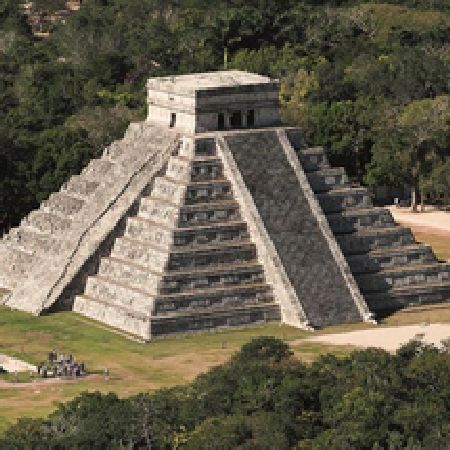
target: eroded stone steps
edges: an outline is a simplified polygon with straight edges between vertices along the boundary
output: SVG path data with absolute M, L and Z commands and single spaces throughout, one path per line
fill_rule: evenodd
M 221 160 L 217 158 L 210 157 L 209 159 L 195 159 L 192 161 L 191 172 L 191 181 L 196 182 L 207 181 L 219 179 L 223 179 L 223 166 Z
M 116 239 L 111 256 L 120 259 L 128 260 L 145 267 L 153 268 L 153 270 L 159 272 L 165 270 L 166 266 L 168 270 L 181 270 L 198 267 L 198 268 L 206 266 L 219 267 L 224 264 L 226 265 L 243 262 L 253 262 L 257 257 L 255 245 L 248 240 L 244 240 L 237 242 L 225 242 L 214 245 L 200 245 L 188 247 L 172 247 L 170 253 L 162 247 L 145 242 L 125 237 Z
M 157 272 L 148 267 L 136 263 L 130 260 L 111 256 L 102 258 L 98 273 L 99 276 L 111 279 L 138 289 L 142 289 L 147 292 L 154 294 L 157 294 L 158 283 L 164 272 Z
M 363 254 L 374 250 L 391 247 L 396 247 L 407 246 L 416 244 L 415 240 L 410 229 L 398 226 L 393 227 L 381 228 L 368 228 L 349 234 L 336 234 L 335 236 L 342 250 L 345 255 Z
M 205 286 L 216 287 L 264 282 L 264 274 L 261 265 L 255 261 L 208 267 L 193 268 L 178 271 L 158 272 L 130 261 L 114 257 L 107 257 L 102 259 L 98 273 L 100 277 L 107 278 L 134 288 L 143 290 L 155 296 L 158 292 L 164 294 L 191 291 Z
M 165 248 L 151 243 L 147 241 L 142 241 L 123 236 L 115 240 L 111 255 L 111 256 L 132 261 L 137 264 L 151 268 L 156 272 L 160 272 L 164 270 L 166 266 L 168 257 L 168 250 Z
M 18 283 L 22 282 L 27 273 L 28 269 L 35 260 L 34 256 L 31 252 L 21 249 L 8 246 L 3 240 L 0 244 L 0 286 L 11 291 Z
M 177 321 L 183 321 L 185 317 L 203 317 L 225 313 L 231 317 L 237 317 L 244 311 L 250 312 L 256 309 L 270 309 L 272 315 L 280 316 L 279 305 L 275 304 L 267 285 L 240 286 L 217 289 L 210 289 L 190 293 L 153 296 L 148 296 L 140 290 L 133 289 L 102 277 L 91 277 L 86 293 L 76 298 L 74 309 L 95 319 L 102 320 L 106 319 L 106 323 L 121 328 L 120 320 L 116 319 L 112 322 L 108 322 L 111 316 L 115 317 L 124 312 L 126 317 L 141 320 L 149 318 L 152 313 L 152 321 L 167 318 Z M 109 310 L 109 315 L 103 316 L 98 310 L 100 306 Z
M 319 170 L 312 172 L 307 173 L 307 178 L 312 188 L 315 193 L 320 193 L 327 192 L 332 189 L 338 187 L 349 187 L 350 183 L 344 168 L 340 167 L 334 168 L 330 167 L 328 168 L 323 168 Z
M 27 218 L 27 223 L 30 228 L 33 228 L 37 231 L 41 233 L 48 234 L 59 233 L 70 228 L 71 222 L 70 218 L 66 217 L 62 215 L 44 211 L 41 209 L 31 212 Z
M 429 283 L 420 284 L 404 287 L 397 287 L 385 292 L 369 293 L 365 295 L 366 300 L 373 311 L 380 313 L 384 313 L 389 312 L 403 308 L 407 306 L 414 305 L 450 301 L 450 282 L 436 283 Z
M 206 244 L 214 242 L 232 241 L 248 239 L 249 235 L 247 229 L 246 223 L 242 221 L 237 221 L 219 222 L 211 224 L 172 229 L 168 228 L 166 224 L 155 222 L 139 216 L 135 216 L 128 219 L 125 232 L 125 236 L 134 239 L 149 242 L 168 249 L 172 243 L 176 246 L 190 246 L 198 244 Z
M 176 333 L 183 333 L 204 330 L 237 327 L 280 320 L 280 310 L 278 304 L 272 304 L 249 306 L 238 310 L 218 309 L 203 313 L 197 312 L 171 317 L 159 316 L 151 317 L 147 314 L 138 313 L 127 308 L 109 304 L 85 295 L 77 296 L 77 311 L 87 316 L 119 329 L 132 330 L 145 340 L 150 340 L 151 337 Z
M 74 304 L 74 311 L 95 320 L 97 320 L 110 326 L 123 330 L 133 330 L 132 333 L 139 336 L 145 340 L 150 340 L 151 336 L 150 322 L 151 318 L 151 313 L 142 313 L 126 307 L 106 302 L 96 298 L 91 297 L 88 295 L 84 294 L 76 297 Z
M 149 220 L 152 220 L 165 225 L 167 227 L 174 227 L 177 221 L 179 213 L 179 208 L 176 204 L 160 198 L 152 196 L 141 198 L 138 214 L 139 217 Z
M 133 287 L 122 281 L 98 274 L 88 278 L 85 293 L 90 296 L 108 301 L 120 303 L 131 306 L 135 305 L 138 309 L 140 304 L 147 307 L 152 305 L 153 297 L 152 293 L 145 290 L 143 286 L 139 287 Z
M 207 287 L 211 288 L 260 283 L 265 282 L 263 267 L 257 263 L 247 263 L 245 264 L 237 264 L 205 269 L 195 269 L 190 271 L 168 272 L 163 276 L 159 285 L 159 294 L 165 294 L 188 292 Z
M 22 226 L 11 231 L 8 236 L 8 245 L 13 248 L 38 256 L 40 255 L 57 254 L 70 248 L 70 243 L 63 239 L 57 239 L 53 235 L 39 232 L 35 229 L 26 226 Z M 65 236 L 61 235 L 62 238 Z
M 373 206 L 371 198 L 366 188 L 362 187 L 347 187 L 339 188 L 330 189 L 327 193 L 321 193 L 317 194 L 317 199 L 325 214 L 337 213 L 349 208 L 359 208 L 366 209 Z
M 193 182 L 189 183 L 186 190 L 185 199 L 185 205 L 190 205 L 200 203 L 214 202 L 220 200 L 232 200 L 233 198 L 230 181 L 222 179 L 218 179 L 216 180 Z
M 230 310 L 226 309 L 222 310 L 218 309 L 209 311 L 202 314 L 197 312 L 180 316 L 171 317 L 157 316 L 152 319 L 152 334 L 156 336 L 174 333 L 185 333 L 203 330 L 224 329 L 264 323 L 272 321 L 279 321 L 281 317 L 279 305 L 273 303 L 271 304 L 247 306 L 244 308 Z
M 367 228 L 391 228 L 397 226 L 389 210 L 384 208 L 374 207 L 372 208 L 348 208 L 341 212 L 328 214 L 327 219 L 332 230 L 336 234 L 350 233 Z
M 356 275 L 355 278 L 362 292 L 367 293 L 383 291 L 393 288 L 405 287 L 419 284 L 432 283 L 441 283 L 450 282 L 450 263 L 446 264 L 435 263 L 433 264 L 422 264 L 416 265 L 412 264 L 405 266 L 400 266 L 384 269 L 374 274 L 364 274 Z
M 422 244 L 415 244 L 398 247 L 389 247 L 382 249 L 371 251 L 365 254 L 351 255 L 346 257 L 353 274 L 373 273 L 385 269 L 413 264 L 419 264 L 436 263 L 437 260 L 430 247 Z
M 239 204 L 234 200 L 222 200 L 224 201 L 219 201 L 181 206 L 178 224 L 178 226 L 183 228 L 190 227 L 197 225 L 204 225 L 218 223 L 226 221 L 237 221 L 241 219 L 239 208 Z
M 195 310 L 199 312 L 205 311 L 213 305 L 230 308 L 241 308 L 247 305 L 264 304 L 273 302 L 273 297 L 271 287 L 264 283 L 256 283 L 252 284 L 247 284 L 199 289 L 191 292 L 186 292 L 167 294 L 160 294 L 156 297 L 155 304 L 155 311 L 156 315 L 174 314 L 182 311 L 191 310 Z
M 74 194 L 80 197 L 87 197 L 93 194 L 100 184 L 100 182 L 86 179 L 78 175 L 75 175 L 68 181 L 64 187 L 64 191 L 68 192 L 70 194 Z
M 239 262 L 250 262 L 256 260 L 257 254 L 255 245 L 248 240 L 237 243 L 223 243 L 220 245 L 201 246 L 184 249 L 173 248 L 167 264 L 168 270 L 180 270 L 197 267 L 219 267 L 223 264 L 229 264 Z
M 318 171 L 323 169 L 330 168 L 330 166 L 323 147 L 309 147 L 307 148 L 296 149 L 299 159 L 302 165 L 305 172 L 311 172 Z

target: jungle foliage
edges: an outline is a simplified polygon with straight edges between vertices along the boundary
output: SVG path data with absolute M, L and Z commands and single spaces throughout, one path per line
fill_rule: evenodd
M 49 39 L 35 42 L 19 9 L 18 0 L 0 0 L 0 228 L 12 226 L 94 156 L 99 155 L 104 145 L 121 136 L 129 121 L 143 118 L 145 106 L 144 80 L 152 76 L 216 70 L 225 67 L 249 70 L 281 78 L 283 117 L 287 123 L 303 127 L 312 145 L 325 145 L 333 162 L 345 165 L 352 177 L 367 184 L 411 185 L 414 189 L 435 196 L 448 196 L 448 174 L 450 139 L 449 99 L 450 91 L 450 6 L 447 0 L 392 0 L 383 2 L 350 0 L 226 0 L 86 0 L 81 9 L 57 27 Z M 60 1 L 38 0 L 39 7 L 50 10 L 61 7 Z

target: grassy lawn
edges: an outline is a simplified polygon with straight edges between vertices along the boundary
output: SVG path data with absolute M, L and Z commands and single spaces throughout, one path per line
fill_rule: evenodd
M 106 381 L 101 374 L 72 382 L 39 384 L 28 383 L 19 388 L 5 385 L 5 379 L 0 379 L 0 434 L 8 423 L 22 416 L 38 417 L 48 414 L 59 402 L 63 402 L 86 390 L 112 391 L 122 396 L 128 396 L 139 392 L 186 383 L 202 372 L 225 361 L 246 342 L 257 336 L 268 335 L 278 337 L 287 341 L 307 337 L 310 333 L 280 324 L 270 324 L 237 330 L 190 335 L 157 340 L 149 344 L 141 344 L 126 339 L 76 314 L 66 312 L 38 318 L 0 306 L 0 352 L 34 363 L 42 361 L 50 350 L 55 349 L 59 352 L 72 354 L 80 361 L 84 361 L 89 369 L 99 372 L 108 367 L 111 377 Z M 296 354 L 308 361 L 334 348 L 315 344 L 295 347 Z M 365 327 L 363 323 L 336 328 L 343 330 Z M 340 348 L 336 352 L 345 353 L 346 349 Z
M 417 241 L 431 245 L 438 258 L 445 261 L 450 259 L 450 230 L 447 236 L 444 233 L 440 232 L 425 231 L 419 228 L 411 228 Z

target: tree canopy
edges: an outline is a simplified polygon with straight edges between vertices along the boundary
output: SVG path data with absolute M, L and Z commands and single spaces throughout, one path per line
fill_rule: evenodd
M 60 406 L 46 419 L 22 419 L 8 429 L 0 443 L 1 449 L 42 448 L 119 449 L 123 448 L 188 449 L 268 449 L 347 449 L 364 450 L 393 449 L 447 449 L 450 441 L 450 349 L 447 345 L 439 349 L 417 341 L 410 342 L 393 354 L 377 349 L 357 350 L 345 357 L 324 355 L 308 366 L 296 359 L 285 343 L 269 336 L 248 343 L 226 363 L 200 376 L 189 385 L 121 399 L 113 394 L 85 393 Z
M 373 185 L 389 182 L 393 185 L 411 184 L 415 191 L 449 197 L 447 176 L 443 169 L 449 156 L 450 128 L 446 118 L 434 121 L 433 133 L 419 144 L 411 140 L 422 128 L 427 106 L 442 102 L 450 96 L 450 6 L 447 0 L 390 0 L 385 2 L 350 0 L 245 0 L 208 2 L 204 0 L 90 0 L 83 2 L 81 9 L 56 26 L 49 39 L 34 40 L 16 0 L 0 0 L 0 218 L 3 228 L 14 225 L 68 177 L 77 172 L 109 142 L 121 136 L 129 121 L 145 118 L 145 82 L 148 77 L 215 70 L 227 67 L 253 71 L 279 78 L 282 83 L 281 93 L 282 113 L 287 124 L 303 127 L 311 145 L 325 145 L 332 162 L 345 165 L 352 178 Z M 45 10 L 59 9 L 63 4 L 55 0 L 40 0 L 36 6 Z

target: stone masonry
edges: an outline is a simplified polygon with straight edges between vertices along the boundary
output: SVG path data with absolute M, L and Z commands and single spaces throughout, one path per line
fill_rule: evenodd
M 67 308 L 149 341 L 155 336 L 279 321 L 307 329 L 339 323 L 373 320 L 373 315 L 413 304 L 447 301 L 450 297 L 450 264 L 438 262 L 429 247 L 415 242 L 410 230 L 397 226 L 386 209 L 373 207 L 367 189 L 351 185 L 343 169 L 329 167 L 323 148 L 308 148 L 299 129 L 280 127 L 278 113 L 277 82 L 257 75 L 234 71 L 149 80 L 149 117 L 146 122 L 131 125 L 124 138 L 107 148 L 102 157 L 92 162 L 0 241 L 0 285 L 10 292 L 4 299 L 5 305 L 38 315 Z

